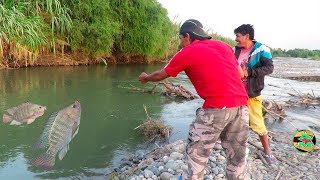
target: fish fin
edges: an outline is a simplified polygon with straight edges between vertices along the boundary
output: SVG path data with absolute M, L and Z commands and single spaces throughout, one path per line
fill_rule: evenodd
M 3 121 L 4 123 L 8 123 L 12 121 L 12 116 L 5 114 L 3 116 Z
M 18 107 L 12 107 L 12 108 L 5 110 L 11 115 L 12 115 L 17 111 Z
M 22 123 L 15 120 L 11 121 L 10 125 L 21 125 Z
M 13 115 L 18 109 L 19 111 L 19 107 L 20 108 L 31 105 L 31 103 L 27 102 L 25 102 L 15 107 L 10 108 L 6 110 L 10 115 Z
M 59 114 L 58 112 L 55 112 L 51 114 L 46 123 L 45 126 L 44 130 L 40 137 L 35 144 L 32 145 L 32 147 L 37 149 L 39 148 L 43 148 L 47 147 L 49 139 L 48 141 L 48 139 L 50 132 L 50 130 L 56 118 Z
M 28 119 L 27 122 L 27 124 L 30 124 L 36 120 L 34 119 Z
M 73 139 L 78 132 L 79 128 L 79 124 L 77 121 L 73 124 L 72 129 L 72 135 L 71 139 Z
M 62 150 L 61 149 L 58 155 L 60 161 L 61 160 L 62 160 L 67 153 L 69 149 L 69 144 L 65 145 L 67 146 L 64 146 Z
M 32 161 L 32 165 L 34 165 L 34 166 L 46 169 L 52 169 L 55 164 L 55 156 L 50 155 L 46 153 L 43 154 L 36 158 Z
M 72 139 L 77 135 L 79 130 L 79 125 L 76 130 L 75 131 L 74 133 L 73 131 Z

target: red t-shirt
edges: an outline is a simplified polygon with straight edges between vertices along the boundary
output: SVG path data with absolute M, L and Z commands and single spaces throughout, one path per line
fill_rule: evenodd
M 239 106 L 247 105 L 247 99 L 248 97 L 245 89 L 241 81 L 237 66 L 238 68 L 238 63 L 230 46 L 222 42 L 214 40 L 195 40 L 194 42 L 180 50 L 170 61 L 164 68 L 165 71 L 169 76 L 176 77 L 179 72 L 184 71 L 191 81 L 200 97 L 205 100 L 202 108 L 221 108 L 225 107 L 229 108 Z

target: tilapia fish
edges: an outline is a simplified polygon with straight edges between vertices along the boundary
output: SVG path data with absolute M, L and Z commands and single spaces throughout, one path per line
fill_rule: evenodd
M 44 130 L 38 141 L 32 146 L 35 148 L 47 148 L 46 152 L 33 160 L 32 163 L 34 166 L 39 167 L 50 169 L 55 165 L 55 161 L 57 153 L 60 160 L 62 160 L 66 154 L 69 148 L 69 143 L 75 136 L 78 132 L 79 128 L 81 112 L 81 106 L 79 101 L 75 101 L 74 103 L 51 115 L 48 120 Z
M 19 125 L 23 123 L 31 124 L 35 119 L 43 115 L 46 110 L 46 107 L 28 102 L 24 103 L 23 103 L 15 107 L 13 107 L 7 110 L 7 113 L 9 114 L 4 114 L 3 117 L 3 122 L 5 123 L 9 123 L 10 121 L 10 125 Z

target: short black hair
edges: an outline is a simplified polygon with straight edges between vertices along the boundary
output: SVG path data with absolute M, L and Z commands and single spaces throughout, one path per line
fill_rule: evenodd
M 205 37 L 199 36 L 195 34 L 192 32 L 183 32 L 183 33 L 179 35 L 182 35 L 184 37 L 188 36 L 186 34 L 188 33 L 190 36 L 191 41 L 198 40 L 205 40 L 209 38 Z
M 211 35 L 210 37 L 203 29 L 203 25 L 197 20 L 193 19 L 189 19 L 184 22 L 180 28 L 179 34 L 183 36 L 184 37 L 186 37 L 187 32 L 190 36 L 191 41 L 194 41 L 195 39 L 200 40 L 211 39 Z
M 250 40 L 254 40 L 254 30 L 253 25 L 249 24 L 242 24 L 242 25 L 238 27 L 234 30 L 234 34 L 240 33 L 240 34 L 244 35 L 249 34 L 249 38 Z

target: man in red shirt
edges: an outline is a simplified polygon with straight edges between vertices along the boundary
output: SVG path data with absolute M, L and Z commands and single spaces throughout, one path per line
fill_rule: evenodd
M 170 61 L 164 68 L 149 74 L 142 72 L 138 79 L 143 83 L 150 81 L 159 81 L 171 76 L 176 77 L 179 72 L 184 71 L 191 81 L 200 97 L 205 100 L 203 106 L 196 111 L 196 119 L 190 126 L 187 149 L 188 173 L 187 179 L 203 179 L 204 169 L 216 141 L 220 138 L 227 157 L 227 163 L 226 174 L 228 179 L 245 179 L 246 153 L 246 144 L 248 136 L 248 119 L 247 101 L 248 97 L 238 72 L 238 64 L 231 47 L 223 42 L 212 40 L 205 32 L 201 23 L 193 18 L 184 22 L 180 29 L 179 35 L 182 48 Z

